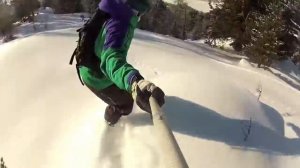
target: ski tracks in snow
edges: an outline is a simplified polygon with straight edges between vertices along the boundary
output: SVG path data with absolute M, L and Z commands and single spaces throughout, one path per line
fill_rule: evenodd
M 122 168 L 122 145 L 122 141 L 124 138 L 124 128 L 122 127 L 117 128 L 108 126 L 108 125 L 103 126 L 105 127 L 101 138 L 100 153 L 100 163 L 101 167 L 108 168 Z
M 148 136 L 153 134 L 154 130 L 152 125 L 135 125 L 135 123 L 149 123 L 150 117 L 138 117 L 144 114 L 134 112 L 131 116 L 121 118 L 118 124 L 112 127 L 105 125 L 103 131 L 100 144 L 99 163 L 99 167 L 106 168 L 151 168 L 153 167 L 160 168 L 160 162 L 158 148 L 156 147 L 156 143 L 155 136 Z M 135 121 L 137 120 L 149 120 L 147 121 Z

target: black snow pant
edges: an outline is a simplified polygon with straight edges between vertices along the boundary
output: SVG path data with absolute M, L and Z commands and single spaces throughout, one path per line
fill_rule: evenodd
M 120 109 L 122 109 L 123 115 L 127 115 L 131 113 L 132 111 L 133 106 L 133 102 L 134 102 L 132 97 L 131 94 L 124 90 L 119 89 L 116 85 L 112 85 L 102 90 L 97 90 L 93 88 L 86 85 L 95 95 L 110 106 L 115 106 L 119 108 Z

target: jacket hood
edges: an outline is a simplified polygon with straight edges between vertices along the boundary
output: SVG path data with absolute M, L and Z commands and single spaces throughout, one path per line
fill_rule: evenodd
M 99 4 L 99 9 L 111 15 L 112 18 L 116 18 L 121 20 L 124 21 L 129 21 L 130 19 L 134 14 L 132 10 L 128 5 L 129 4 L 124 3 L 123 0 L 101 0 L 101 2 Z

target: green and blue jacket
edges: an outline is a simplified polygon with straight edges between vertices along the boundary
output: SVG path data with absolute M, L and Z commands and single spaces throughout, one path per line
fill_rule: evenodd
M 109 14 L 110 17 L 103 26 L 95 42 L 95 53 L 97 57 L 100 62 L 99 71 L 96 72 L 89 68 L 84 66 L 80 68 L 80 75 L 85 84 L 97 90 L 101 90 L 106 88 L 114 84 L 121 89 L 131 92 L 131 86 L 134 81 L 142 78 L 137 69 L 136 69 L 126 61 L 127 54 L 134 34 L 134 31 L 137 26 L 139 18 L 135 15 L 129 6 L 121 2 L 121 0 L 102 0 L 99 4 L 99 9 Z

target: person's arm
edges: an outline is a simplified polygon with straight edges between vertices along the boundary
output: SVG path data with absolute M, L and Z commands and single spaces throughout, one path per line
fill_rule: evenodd
M 102 52 L 97 54 L 101 61 L 100 68 L 103 73 L 115 84 L 121 89 L 131 92 L 131 86 L 135 78 L 142 79 L 143 77 L 139 74 L 138 70 L 134 68 L 131 64 L 129 64 L 126 60 L 127 53 L 133 36 L 133 28 L 129 27 L 129 23 L 122 23 L 116 20 L 112 20 L 108 22 L 105 28 L 104 37 L 105 38 L 104 45 Z
M 121 89 L 127 90 L 130 93 L 132 93 L 132 97 L 138 105 L 140 107 L 147 112 L 151 112 L 149 101 L 150 96 L 153 96 L 158 102 L 161 107 L 164 103 L 164 97 L 165 95 L 163 91 L 152 83 L 143 79 L 138 70 L 131 65 L 127 63 L 126 58 L 127 54 L 131 41 L 133 37 L 133 30 L 130 30 L 130 26 L 129 28 L 124 27 L 124 24 L 120 24 L 120 22 L 109 22 L 106 28 L 105 37 L 104 48 L 100 56 L 101 61 L 100 68 L 103 73 L 115 84 Z
M 101 56 L 101 61 L 100 68 L 103 73 L 116 85 L 121 89 L 126 90 L 131 93 L 131 83 L 130 78 L 137 75 L 140 76 L 138 70 L 137 70 L 131 65 L 126 61 L 126 57 L 122 52 L 122 51 L 114 49 L 106 49 Z

